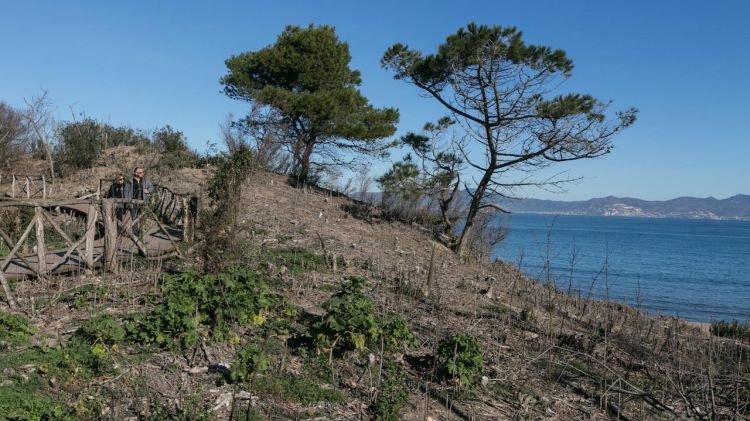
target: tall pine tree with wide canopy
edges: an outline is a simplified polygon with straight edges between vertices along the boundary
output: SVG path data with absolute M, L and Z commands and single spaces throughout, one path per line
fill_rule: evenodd
M 363 155 L 383 155 L 391 145 L 386 139 L 395 132 L 399 114 L 395 108 L 374 108 L 357 88 L 362 83 L 359 71 L 350 69 L 349 64 L 351 59 L 348 44 L 339 40 L 332 26 L 305 27 L 289 26 L 279 36 L 276 43 L 256 51 L 243 53 L 225 60 L 229 73 L 220 80 L 228 97 L 247 101 L 266 112 L 253 113 L 253 118 L 242 123 L 248 126 L 265 126 L 264 133 L 273 132 L 273 141 L 282 142 L 293 158 L 292 174 L 300 185 L 306 184 L 315 170 L 331 166 L 350 165 Z
M 433 98 L 450 112 L 452 118 L 458 121 L 469 141 L 460 151 L 472 175 L 461 180 L 473 180 L 465 186 L 470 198 L 463 227 L 456 246 L 458 254 L 465 254 L 479 212 L 501 210 L 492 198 L 513 196 L 517 188 L 527 186 L 549 187 L 558 185 L 565 180 L 534 177 L 539 170 L 553 163 L 598 157 L 611 152 L 613 136 L 636 121 L 637 109 L 608 113 L 608 105 L 589 95 L 572 93 L 554 94 L 561 82 L 571 76 L 573 63 L 562 50 L 524 43 L 521 32 L 513 27 L 488 26 L 471 23 L 448 37 L 435 54 L 425 55 L 402 44 L 394 44 L 383 55 L 381 65 L 394 73 L 394 78 L 413 84 L 427 97 Z

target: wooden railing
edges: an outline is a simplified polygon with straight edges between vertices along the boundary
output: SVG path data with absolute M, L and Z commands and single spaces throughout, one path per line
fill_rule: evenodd
M 161 221 L 169 225 L 178 226 L 182 229 L 183 237 L 183 241 L 193 242 L 195 237 L 195 230 L 198 220 L 198 209 L 200 205 L 199 195 L 192 193 L 178 193 L 168 187 L 158 184 L 154 184 L 155 191 L 150 194 L 149 204 L 154 212 L 161 218 Z M 94 193 L 83 196 L 87 198 L 94 197 L 98 199 L 105 195 L 112 181 L 108 179 L 100 178 L 98 184 L 98 190 Z
M 38 176 L 10 174 L 11 175 L 0 175 L 0 186 L 4 183 L 9 185 L 7 189 L 8 196 L 12 198 L 41 198 L 46 199 L 50 194 L 51 186 L 49 186 L 45 175 Z
M 42 278 L 71 269 L 70 257 L 74 255 L 78 258 L 71 265 L 79 264 L 79 268 L 91 271 L 100 266 L 107 271 L 118 271 L 118 256 L 125 252 L 158 259 L 170 254 L 182 255 L 176 241 L 193 242 L 198 210 L 198 199 L 194 196 L 178 194 L 167 188 L 159 186 L 153 194 L 150 204 L 140 200 L 124 199 L 99 199 L 94 196 L 87 199 L 74 199 L 60 200 L 24 198 L 20 199 L 0 199 L 0 209 L 9 207 L 24 208 L 33 208 L 34 212 L 30 221 L 18 229 L 20 236 L 15 240 L 0 226 L 0 241 L 8 247 L 9 251 L 7 255 L 0 257 L 0 282 L 11 307 L 16 305 L 7 282 L 8 269 L 13 263 L 15 268 L 23 266 L 29 274 Z M 86 222 L 83 234 L 75 239 L 61 228 L 56 219 L 56 211 L 69 210 L 82 216 Z M 151 239 L 160 245 L 156 250 L 150 250 L 148 241 L 144 242 L 133 230 L 133 226 L 144 225 L 147 220 L 155 223 L 158 228 L 152 234 Z M 44 231 L 56 233 L 64 242 L 64 248 L 49 250 Z M 33 254 L 24 251 L 29 249 L 27 243 L 33 231 Z M 133 221 L 129 214 L 132 207 L 137 207 L 137 217 Z M 122 212 L 122 217 L 118 218 L 118 207 Z M 176 232 L 180 232 L 182 237 L 174 237 Z

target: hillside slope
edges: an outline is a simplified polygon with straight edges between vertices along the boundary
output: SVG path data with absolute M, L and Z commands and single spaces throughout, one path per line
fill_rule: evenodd
M 380 219 L 377 211 L 325 191 L 293 189 L 281 175 L 258 172 L 243 187 L 237 238 L 226 256 L 227 263 L 245 268 L 264 287 L 241 299 L 253 301 L 262 293 L 277 294 L 290 305 L 280 313 L 270 307 L 221 333 L 206 321 L 217 316 L 189 307 L 184 321 L 195 328 L 193 333 L 154 326 L 158 312 L 177 311 L 163 303 L 190 302 L 204 291 L 188 283 L 209 279 L 187 274 L 173 282 L 157 280 L 162 273 L 179 273 L 200 265 L 200 253 L 185 261 L 163 262 L 128 261 L 121 274 L 20 282 L 15 291 L 35 327 L 22 335 L 26 339 L 1 347 L 0 409 L 23 390 L 34 402 L 58 402 L 63 413 L 90 419 L 369 419 L 443 420 L 462 419 L 671 419 L 676 417 L 747 416 L 750 411 L 746 344 L 710 336 L 704 328 L 673 319 L 648 317 L 627 306 L 573 297 L 528 279 L 510 265 L 501 262 L 465 264 L 432 239 L 428 229 Z M 335 349 L 340 338 L 322 343 L 316 326 L 329 322 L 333 305 L 326 301 L 342 288 L 348 288 L 339 301 L 355 295 L 347 278 L 355 276 L 365 280 L 357 311 L 365 311 L 371 301 L 374 319 L 356 320 L 366 326 L 399 315 L 415 337 L 412 346 L 362 339 L 361 350 Z M 116 363 L 102 368 L 103 361 L 70 370 L 39 361 L 62 350 L 72 355 L 88 319 L 104 315 L 126 328 L 122 338 L 106 339 L 99 332 L 90 346 Z M 457 342 L 451 353 L 439 347 L 441 341 L 460 332 L 476 338 L 481 349 L 481 373 L 455 363 L 465 356 Z M 229 308 L 238 299 L 227 288 L 216 306 Z M 439 368 L 452 362 L 459 373 L 451 380 Z M 169 295 L 184 288 L 189 292 L 172 302 Z M 14 332 L 0 323 L 0 339 Z M 235 371 L 243 364 L 253 368 L 252 374 Z M 197 170 L 195 183 L 205 183 L 205 174 Z M 464 375 L 471 385 L 458 386 Z

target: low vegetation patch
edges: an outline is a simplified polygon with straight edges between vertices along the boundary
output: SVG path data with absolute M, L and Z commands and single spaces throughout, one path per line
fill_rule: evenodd
M 721 321 L 712 323 L 710 329 L 711 333 L 717 336 L 722 337 L 734 338 L 746 341 L 750 341 L 750 324 L 746 322 L 747 323 L 742 324 L 735 320 L 731 322 Z
M 371 406 L 372 415 L 375 420 L 382 421 L 395 421 L 400 420 L 400 412 L 409 397 L 409 389 L 406 383 L 406 377 L 396 364 L 389 360 L 384 363 L 383 379 L 382 386 L 378 393 L 377 397 Z
M 232 366 L 231 379 L 233 382 L 242 383 L 249 381 L 258 373 L 266 371 L 270 367 L 270 362 L 267 356 L 263 354 L 260 348 L 255 345 L 248 345 L 239 350 L 237 359 Z
M 478 340 L 474 337 L 468 334 L 462 333 L 456 333 L 440 341 L 437 351 L 437 375 L 439 379 L 460 388 L 464 388 L 476 384 L 479 380 L 483 371 L 483 354 Z
M 383 319 L 376 316 L 372 301 L 364 294 L 363 289 L 365 279 L 358 277 L 349 277 L 335 294 L 321 305 L 326 311 L 322 319 L 312 327 L 312 332 L 319 346 L 328 351 L 342 353 L 355 350 L 377 349 L 379 345 L 378 339 L 382 337 L 385 345 L 392 350 L 414 344 L 414 338 L 405 320 L 396 314 L 388 314 Z
M 36 329 L 25 317 L 18 315 L 0 311 L 0 343 L 5 343 L 6 346 L 13 345 L 18 345 L 27 341 L 29 337 L 35 333 Z
M 129 337 L 141 343 L 152 345 L 166 349 L 184 349 L 193 347 L 206 338 L 221 341 L 229 339 L 231 327 L 235 325 L 248 326 L 258 328 L 279 328 L 278 324 L 267 324 L 269 314 L 290 315 L 294 312 L 281 297 L 273 292 L 269 284 L 252 272 L 245 269 L 236 268 L 217 275 L 201 274 L 192 271 L 163 277 L 161 287 L 164 299 L 148 315 L 132 317 L 127 327 Z
M 326 262 L 324 256 L 313 253 L 302 249 L 292 248 L 286 249 L 271 249 L 266 252 L 267 259 L 272 263 L 278 266 L 285 266 L 291 275 L 299 275 L 308 271 L 322 271 L 326 269 Z

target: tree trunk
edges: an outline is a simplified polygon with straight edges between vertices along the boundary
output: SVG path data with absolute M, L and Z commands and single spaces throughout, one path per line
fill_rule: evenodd
M 473 227 L 475 219 L 480 209 L 481 202 L 494 172 L 488 169 L 482 178 L 473 194 L 466 220 L 456 248 L 457 254 L 461 257 L 465 256 L 468 241 Z
M 305 144 L 303 153 L 300 159 L 299 166 L 299 170 L 297 183 L 297 187 L 303 187 L 307 184 L 309 176 L 310 166 L 310 159 L 313 151 L 314 141 L 306 141 Z

